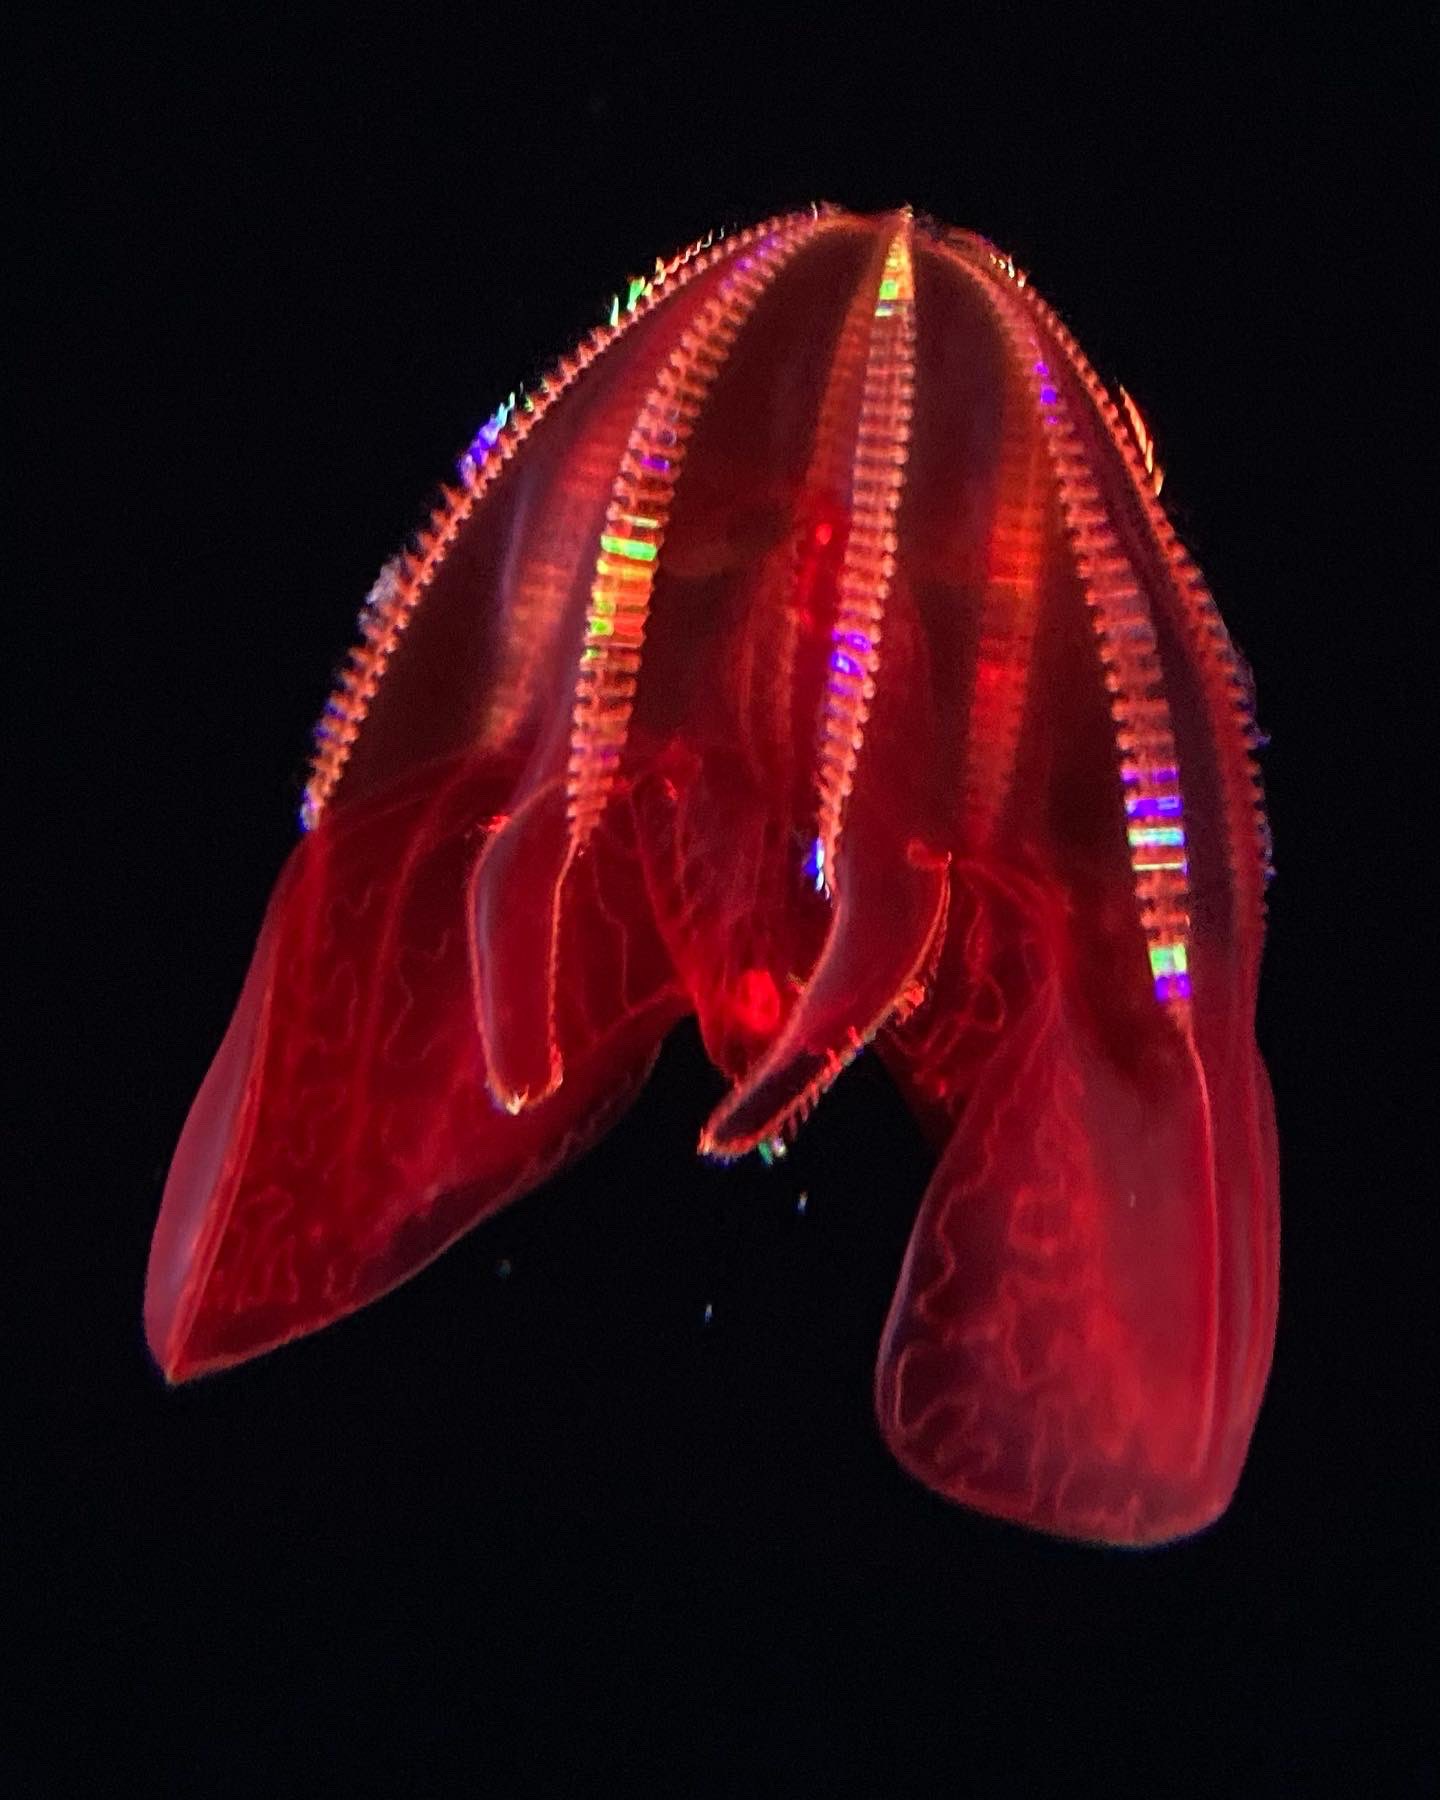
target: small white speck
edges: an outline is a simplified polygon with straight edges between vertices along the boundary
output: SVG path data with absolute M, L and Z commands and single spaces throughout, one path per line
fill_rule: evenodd
M 713 1321 L 714 1311 L 713 1304 L 707 1303 L 704 1308 L 702 1321 L 705 1326 L 709 1326 Z
M 496 1265 L 495 1273 L 498 1279 L 508 1279 L 514 1270 L 510 1258 L 502 1258 Z
M 808 1205 L 808 1191 L 801 1191 L 797 1197 L 795 1207 L 796 1213 L 801 1216 L 805 1215 Z

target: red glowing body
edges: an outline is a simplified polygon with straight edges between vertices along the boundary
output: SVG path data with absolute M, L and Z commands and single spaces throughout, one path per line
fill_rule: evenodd
M 1161 1542 L 1220 1514 L 1238 1478 L 1268 1371 L 1277 1299 L 1277 1173 L 1269 1088 L 1252 1039 L 1266 860 L 1243 666 L 1158 501 L 1152 447 L 1127 396 L 1117 410 L 1057 318 L 985 240 L 912 219 L 815 209 L 676 256 L 531 396 L 490 421 L 425 533 L 375 584 L 353 661 L 321 724 L 302 840 L 280 878 L 234 1020 L 185 1126 L 156 1232 L 145 1307 L 151 1347 L 172 1381 L 252 1356 L 368 1303 L 591 1143 L 633 1096 L 670 1025 L 690 1012 L 732 1089 L 699 1136 L 705 1154 L 733 1158 L 794 1129 L 856 1050 L 873 1041 L 938 1148 L 881 1347 L 876 1392 L 880 1427 L 899 1462 L 942 1495 L 1047 1531 L 1118 1543 Z

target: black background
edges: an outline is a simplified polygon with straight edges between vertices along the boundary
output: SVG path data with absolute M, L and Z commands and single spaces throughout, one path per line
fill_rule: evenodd
M 1415 971 L 1404 923 L 1424 901 L 1425 755 L 1407 747 L 1431 662 L 1403 532 L 1428 479 L 1401 444 L 1434 385 L 1424 339 L 1403 317 L 1426 156 L 1417 131 L 1434 57 L 1354 26 L 1202 21 L 977 23 L 653 9 L 559 16 L 542 7 L 442 18 L 252 23 L 195 8 L 51 24 L 18 81 L 38 228 L 11 240 L 33 344 L 21 366 L 19 577 L 9 603 L 16 1105 L 7 1208 L 39 1248 L 20 1297 L 9 1565 L 28 1684 L 10 1693 L 15 1792 L 455 1794 L 970 1794 L 1422 1792 L 1432 1505 L 1424 1381 L 1430 1188 L 1407 1149 Z M 997 239 L 1062 311 L 1102 374 L 1134 392 L 1159 436 L 1171 507 L 1257 672 L 1279 869 L 1259 1032 L 1277 1090 L 1284 1161 L 1284 1300 L 1274 1377 L 1239 1496 L 1216 1530 L 1141 1557 L 1052 1544 L 946 1507 L 891 1465 L 869 1419 L 870 1362 L 926 1168 L 918 1140 L 870 1058 L 846 1075 L 783 1164 L 712 1170 L 691 1153 L 717 1080 L 681 1031 L 631 1119 L 571 1173 L 491 1223 L 382 1305 L 282 1354 L 173 1395 L 154 1376 L 139 1333 L 143 1262 L 169 1150 L 234 999 L 271 881 L 291 842 L 310 729 L 368 583 L 494 402 L 596 322 L 622 278 L 715 224 L 743 223 L 816 197 L 871 211 L 904 201 Z

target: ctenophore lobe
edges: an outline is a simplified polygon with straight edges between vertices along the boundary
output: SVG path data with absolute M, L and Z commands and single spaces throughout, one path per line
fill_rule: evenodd
M 625 1107 L 672 1023 L 691 1012 L 731 1089 L 698 1131 L 703 1153 L 729 1160 L 797 1131 L 853 1056 L 873 1043 L 937 1146 L 881 1349 L 875 1397 L 883 1435 L 902 1464 L 941 1495 L 1045 1531 L 1115 1543 L 1163 1542 L 1217 1518 L 1237 1482 L 1268 1372 L 1276 1303 L 1276 1153 L 1268 1087 L 1252 1041 L 1267 859 L 1245 669 L 1160 503 L 1155 444 L 1128 394 L 1107 392 L 1061 321 L 993 244 L 901 211 L 867 218 L 817 206 L 662 260 L 530 395 L 512 395 L 475 437 L 428 525 L 375 583 L 354 652 L 319 725 L 301 840 L 280 880 L 232 1026 L 190 1115 L 166 1190 L 146 1294 L 149 1340 L 171 1380 L 245 1358 L 362 1306 L 573 1157 Z

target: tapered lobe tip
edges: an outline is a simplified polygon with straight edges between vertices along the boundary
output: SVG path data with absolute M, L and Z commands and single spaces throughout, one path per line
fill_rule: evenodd
M 148 1271 L 145 1316 L 150 1349 L 172 1382 L 249 1357 L 343 1317 L 416 1272 L 464 1231 L 571 1160 L 629 1103 L 680 1005 L 668 960 L 645 920 L 635 859 L 608 829 L 560 908 L 554 949 L 566 982 L 554 1029 L 566 1077 L 553 1095 L 512 1116 L 492 1103 L 472 984 L 466 890 L 508 784 L 482 764 L 458 759 L 329 818 L 295 849 L 274 895 L 232 1024 L 192 1109 L 170 1172 Z M 512 895 L 515 906 L 534 911 L 544 894 Z M 624 921 L 625 952 L 615 958 L 615 920 Z

